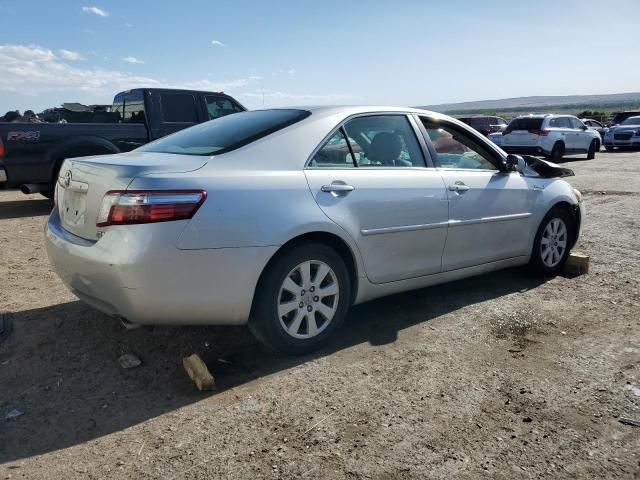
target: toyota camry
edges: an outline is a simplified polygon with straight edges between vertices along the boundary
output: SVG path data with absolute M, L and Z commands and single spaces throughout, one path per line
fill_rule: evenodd
M 573 172 L 543 160 L 506 154 L 480 134 L 453 118 L 419 109 L 376 107 L 324 107 L 259 110 L 235 114 L 189 128 L 124 154 L 68 159 L 62 166 L 55 190 L 55 206 L 45 230 L 48 259 L 68 289 L 88 304 L 131 325 L 245 324 L 266 345 L 294 355 L 320 348 L 338 330 L 352 305 L 390 294 L 463 278 L 517 265 L 527 265 L 539 274 L 552 275 L 560 271 L 579 235 L 583 212 L 580 193 L 560 178 Z

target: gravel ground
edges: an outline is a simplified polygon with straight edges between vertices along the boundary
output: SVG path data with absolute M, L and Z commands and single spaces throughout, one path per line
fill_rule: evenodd
M 618 423 L 620 415 L 640 419 L 640 235 L 640 153 L 600 153 L 594 161 L 571 159 L 565 164 L 577 172 L 571 183 L 584 191 L 588 214 L 578 249 L 592 256 L 590 274 L 574 278 L 534 279 L 519 268 L 385 298 L 355 308 L 335 345 L 313 356 L 281 359 L 264 353 L 244 328 L 161 328 L 126 331 L 117 322 L 83 305 L 67 292 L 49 268 L 41 235 L 50 203 L 38 197 L 0 191 L 0 309 L 14 313 L 14 333 L 0 344 L 0 478 L 130 479 L 287 478 L 551 478 L 640 478 L 640 428 Z M 217 391 L 197 393 L 182 369 L 181 358 L 195 352 L 201 353 L 217 380 Z M 117 361 L 122 353 L 136 353 L 143 365 L 124 371 Z M 8 421 L 4 416 L 15 408 L 24 414 Z

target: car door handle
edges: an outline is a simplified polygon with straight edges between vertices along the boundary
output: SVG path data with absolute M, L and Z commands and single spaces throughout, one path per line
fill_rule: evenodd
M 341 193 L 354 191 L 355 187 L 342 183 L 333 183 L 330 185 L 324 185 L 321 187 L 321 191 L 331 193 Z
M 466 192 L 466 191 L 470 190 L 470 187 L 464 184 L 454 184 L 448 186 L 448 190 L 460 193 Z

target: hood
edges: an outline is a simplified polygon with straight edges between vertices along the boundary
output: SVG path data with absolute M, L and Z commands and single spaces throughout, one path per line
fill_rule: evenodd
M 537 176 L 545 178 L 558 178 L 571 176 L 575 176 L 573 170 L 561 166 L 552 162 L 531 156 L 522 156 L 526 164 L 526 167 L 523 172 L 527 176 Z M 527 170 L 531 170 L 533 172 L 528 172 Z

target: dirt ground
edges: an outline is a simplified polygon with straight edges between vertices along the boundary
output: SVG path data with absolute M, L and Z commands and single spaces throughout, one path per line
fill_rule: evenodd
M 640 478 L 640 428 L 619 423 L 619 416 L 640 418 L 640 152 L 600 153 L 594 161 L 572 159 L 565 163 L 577 173 L 570 183 L 584 191 L 587 215 L 578 249 L 592 256 L 590 274 L 573 278 L 535 279 L 518 268 L 381 299 L 355 308 L 335 344 L 311 357 L 282 358 L 263 353 L 245 328 L 160 328 L 131 331 L 74 299 L 49 269 L 41 234 L 51 205 L 36 195 L 27 197 L 15 192 L 0 192 L 0 310 L 13 312 L 14 333 L 0 343 L 0 478 L 110 479 L 309 478 L 397 479 L 422 478 Z M 180 359 L 194 352 L 202 354 L 216 378 L 218 390 L 199 394 L 185 375 Z M 117 357 L 131 351 L 144 361 L 138 369 L 122 370 Z M 15 419 L 4 419 L 14 408 L 24 413 Z

